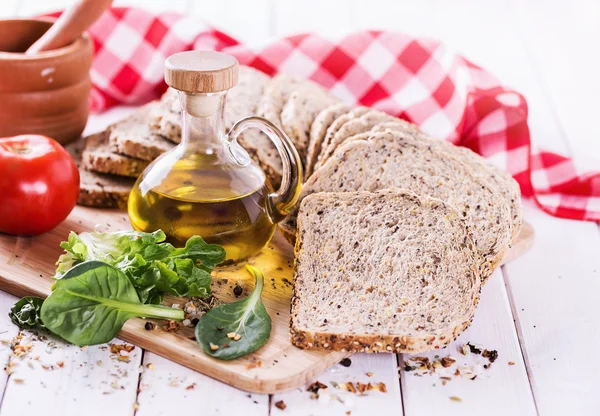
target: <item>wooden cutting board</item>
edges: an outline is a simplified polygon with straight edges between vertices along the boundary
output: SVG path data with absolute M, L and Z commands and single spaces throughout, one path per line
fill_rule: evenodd
M 265 276 L 265 286 L 263 300 L 272 320 L 272 334 L 267 344 L 251 355 L 229 362 L 214 359 L 204 354 L 193 338 L 193 329 L 184 328 L 175 333 L 162 330 L 163 322 L 155 321 L 157 329 L 150 331 L 144 329 L 145 319 L 133 319 L 127 322 L 118 337 L 129 342 L 240 389 L 258 393 L 275 393 L 299 387 L 348 355 L 342 352 L 325 352 L 307 351 L 294 347 L 289 341 L 290 304 L 293 261 L 293 248 L 277 231 L 272 241 L 262 252 L 248 261 L 261 269 Z M 131 229 L 126 213 L 118 211 L 87 208 L 78 206 L 64 223 L 51 232 L 32 238 L 19 238 L 0 234 L 0 288 L 17 296 L 32 295 L 46 297 L 50 294 L 56 260 L 62 252 L 59 243 L 67 238 L 69 231 L 79 232 L 92 230 L 97 224 L 109 231 Z M 234 282 L 239 281 L 245 293 L 251 291 L 254 284 L 253 279 L 240 265 L 218 269 L 213 281 L 213 289 L 217 297 L 225 301 L 234 301 L 233 291 Z M 519 239 L 507 257 L 510 261 L 525 252 L 533 244 L 533 229 L 525 223 Z M 166 302 L 182 302 L 172 298 Z

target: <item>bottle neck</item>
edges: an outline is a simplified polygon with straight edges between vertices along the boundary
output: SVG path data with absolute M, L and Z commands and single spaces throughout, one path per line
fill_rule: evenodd
M 223 145 L 222 141 L 225 134 L 224 111 L 226 96 L 226 91 L 217 93 L 205 94 L 196 94 L 183 92 L 179 92 L 182 114 L 182 142 L 184 146 L 192 148 L 196 151 L 207 153 L 212 153 L 221 149 Z

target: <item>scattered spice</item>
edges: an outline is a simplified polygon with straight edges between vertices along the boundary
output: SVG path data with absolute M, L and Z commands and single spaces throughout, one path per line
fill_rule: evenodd
M 324 384 L 318 381 L 316 381 L 312 383 L 307 387 L 307 391 L 311 392 L 312 393 L 319 393 L 317 392 L 321 389 L 327 389 L 327 385 Z
M 441 364 L 444 368 L 448 368 L 449 367 L 457 361 L 449 356 L 447 357 L 443 357 L 440 362 L 441 362 Z
M 64 366 L 64 362 L 62 361 L 58 361 L 57 364 L 59 368 L 63 368 Z
M 490 363 L 492 363 L 498 358 L 498 354 L 497 350 L 489 350 L 485 349 L 483 352 L 482 356 L 489 359 Z
M 197 383 L 192 383 L 192 384 L 186 387 L 185 390 L 193 390 L 195 388 L 196 384 Z
M 345 383 L 346 390 L 352 393 L 356 393 L 357 391 L 353 383 L 352 382 L 349 382 Z
M 275 407 L 276 407 L 281 410 L 285 410 L 287 406 L 286 405 L 283 400 L 280 400 L 275 403 Z
M 110 352 L 113 354 L 120 354 L 121 351 L 125 351 L 129 353 L 129 352 L 133 351 L 135 347 L 134 345 L 122 344 L 116 344 L 112 343 L 114 344 L 110 344 Z
M 470 349 L 467 344 L 463 344 L 461 347 L 460 351 L 462 355 L 466 356 L 470 353 Z
M 471 353 L 477 354 L 481 354 L 482 352 L 482 347 L 479 345 L 474 345 L 469 342 L 466 344 L 469 348 Z
M 243 288 L 236 283 L 236 285 L 233 289 L 233 292 L 236 298 L 240 296 L 241 296 L 242 292 L 243 292 Z
M 181 327 L 181 324 L 178 322 L 174 320 L 169 320 L 166 326 L 165 327 L 165 331 L 170 332 L 174 332 L 178 331 Z
M 344 359 L 340 361 L 340 364 L 345 367 L 350 367 L 352 363 L 351 359 L 349 358 L 344 358 Z
M 508 365 L 512 365 L 510 366 L 517 364 L 513 361 L 509 361 L 508 364 Z

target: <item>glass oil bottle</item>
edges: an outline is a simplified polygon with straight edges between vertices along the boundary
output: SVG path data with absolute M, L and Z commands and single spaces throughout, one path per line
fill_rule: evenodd
M 223 53 L 191 51 L 176 54 L 166 59 L 165 78 L 168 85 L 178 90 L 182 109 L 182 140 L 179 145 L 153 162 L 138 179 L 130 195 L 128 207 L 129 216 L 134 229 L 149 232 L 162 228 L 171 244 L 181 248 L 191 236 L 199 235 L 208 242 L 222 245 L 227 252 L 226 262 L 237 262 L 258 253 L 271 239 L 278 221 L 282 220 L 298 198 L 302 175 L 300 159 L 291 141 L 281 130 L 265 119 L 250 117 L 241 120 L 226 134 L 224 124 L 224 112 L 227 90 L 234 87 L 237 82 L 238 62 L 232 57 Z M 284 171 L 281 188 L 275 192 L 263 171 L 237 142 L 236 137 L 247 128 L 259 128 L 274 142 L 283 160 Z

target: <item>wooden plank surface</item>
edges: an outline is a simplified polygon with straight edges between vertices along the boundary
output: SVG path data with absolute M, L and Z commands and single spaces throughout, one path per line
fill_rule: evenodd
M 370 354 L 360 353 L 352 356 L 348 367 L 338 364 L 322 374 L 317 376 L 304 386 L 289 392 L 273 395 L 271 402 L 271 415 L 323 416 L 338 415 L 386 415 L 403 416 L 403 410 L 398 376 L 396 356 L 392 354 Z M 354 393 L 340 388 L 335 388 L 333 383 L 342 387 L 347 383 L 353 383 L 356 387 L 359 382 L 365 384 L 374 384 L 384 383 L 387 391 L 367 391 L 363 394 Z M 328 386 L 326 390 L 320 390 L 318 397 L 307 390 L 308 385 L 318 381 Z M 276 405 L 281 401 L 285 406 L 285 411 Z
M 141 349 L 137 348 L 126 354 L 129 361 L 119 361 L 118 354 L 112 354 L 108 345 L 80 348 L 43 333 L 24 331 L 24 335 L 19 344 L 26 352 L 22 355 L 13 354 L 11 359 L 13 364 L 0 411 L 0 416 L 11 416 L 21 414 L 60 416 L 78 416 L 82 414 L 83 409 L 101 409 L 104 414 L 121 415 L 132 414 L 136 400 L 138 380 L 138 368 L 141 362 Z M 114 340 L 119 345 L 122 341 Z
M 476 414 L 484 409 L 485 415 L 536 415 L 536 410 L 522 353 L 512 317 L 511 306 L 505 289 L 501 271 L 497 270 L 490 278 L 483 289 L 479 306 L 471 327 L 447 348 L 439 351 L 417 355 L 429 357 L 432 362 L 436 354 L 442 357 L 450 356 L 457 361 L 451 367 L 438 369 L 435 374 L 426 374 L 422 371 L 401 371 L 404 406 L 408 415 L 429 414 L 435 415 L 440 414 L 453 415 Z M 469 353 L 466 357 L 461 352 L 461 346 L 468 342 L 498 352 L 498 359 L 487 369 L 483 366 L 491 363 L 481 355 Z M 410 359 L 411 355 L 402 355 L 401 360 L 406 361 Z M 441 377 L 449 377 L 445 384 Z M 461 375 L 455 375 L 456 370 L 460 371 Z
M 187 415 L 193 408 L 207 415 L 234 415 L 263 416 L 268 414 L 269 395 L 265 394 L 248 393 L 215 380 L 173 362 L 153 353 L 146 351 L 144 355 L 142 372 L 140 378 L 138 401 L 139 408 L 135 416 L 160 416 Z

